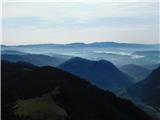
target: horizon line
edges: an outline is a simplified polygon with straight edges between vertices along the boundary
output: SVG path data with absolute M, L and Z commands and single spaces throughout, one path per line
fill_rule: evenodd
M 19 46 L 34 45 L 62 45 L 77 44 L 83 44 L 87 45 L 95 43 L 110 43 L 125 44 L 131 44 L 146 45 L 160 45 L 160 43 L 131 43 L 127 42 L 129 43 L 125 42 L 121 42 L 107 41 L 103 41 L 101 42 L 91 42 L 87 43 L 83 42 L 77 42 L 63 43 L 65 44 L 61 43 L 31 43 L 17 44 L 8 44 L 1 42 L 0 45 L 3 46 L 1 45 L 8 46 Z

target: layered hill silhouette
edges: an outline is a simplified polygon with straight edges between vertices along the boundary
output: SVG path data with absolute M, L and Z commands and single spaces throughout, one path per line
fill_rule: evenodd
M 136 119 L 145 120 L 152 120 L 152 118 L 146 114 L 129 101 L 124 99 L 121 99 L 117 97 L 112 93 L 98 88 L 94 86 L 87 81 L 71 74 L 56 68 L 50 67 L 37 67 L 27 63 L 11 63 L 6 61 L 2 61 L 2 120 L 47 120 L 51 119 L 58 120 L 108 120 L 106 119 L 113 120 L 138 120 Z
M 159 67 L 153 71 L 150 75 L 143 80 L 134 85 L 127 90 L 127 91 L 131 97 L 132 96 L 134 98 L 136 97 L 141 99 L 142 101 L 154 106 L 159 106 L 160 108 L 160 67 Z
M 145 44 L 141 44 L 127 43 L 110 42 L 109 42 L 95 42 L 87 44 L 83 43 L 78 43 L 62 44 L 41 44 L 23 45 L 13 46 L 1 45 L 1 47 L 5 49 L 9 47 L 11 48 L 15 48 L 17 47 L 19 48 L 24 47 L 28 47 L 32 48 L 33 47 L 40 48 L 44 47 L 42 48 L 56 48 L 69 47 L 73 47 L 71 48 L 76 47 L 114 47 L 118 48 L 116 47 L 125 48 L 158 48 L 159 46 L 159 44 L 149 45 Z
M 93 61 L 76 57 L 77 58 L 73 58 L 60 65 L 59 68 L 60 68 L 66 71 L 78 76 L 82 78 L 84 78 L 88 80 L 92 83 L 96 85 L 101 88 L 106 89 L 108 89 L 115 92 L 120 89 L 130 86 L 132 84 L 132 80 L 131 77 L 128 76 L 122 72 L 117 68 L 110 62 L 105 60 L 95 61 Z
M 155 56 L 160 55 L 160 51 L 158 50 L 152 50 L 148 51 L 137 51 L 132 54 L 138 55 L 145 56 Z
M 27 54 L 27 53 L 15 50 L 1 50 L 1 54 L 16 55 L 23 55 Z
M 4 60 L 6 60 L 12 62 L 17 62 L 21 61 L 26 62 L 39 66 L 45 66 L 47 65 L 52 66 L 56 66 L 61 64 L 67 60 L 68 59 L 62 58 L 49 56 L 45 55 L 37 54 L 27 54 L 23 53 L 23 54 L 16 51 L 17 52 L 12 52 L 6 51 L 1 55 L 1 59 Z
M 134 64 L 128 64 L 123 66 L 119 69 L 121 70 L 125 73 L 131 76 L 135 79 L 136 82 L 138 82 L 142 80 L 148 76 L 151 72 L 152 71 L 144 67 Z

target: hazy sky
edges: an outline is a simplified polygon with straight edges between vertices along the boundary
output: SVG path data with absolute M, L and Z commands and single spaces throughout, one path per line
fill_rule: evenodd
M 94 42 L 109 41 L 133 43 L 147 43 L 145 44 L 154 43 L 158 43 L 159 39 L 159 33 L 158 28 L 159 26 L 158 21 L 159 17 L 158 15 L 159 7 L 157 2 L 94 2 L 74 2 L 67 3 L 43 2 L 27 2 L 8 2 L 3 4 L 3 28 L 3 44 L 23 44 L 46 43 L 60 43 L 83 42 L 87 43 Z

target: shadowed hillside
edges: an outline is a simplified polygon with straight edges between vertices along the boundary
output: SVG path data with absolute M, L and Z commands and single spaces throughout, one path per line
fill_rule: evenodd
M 51 67 L 36 67 L 26 63 L 10 63 L 6 61 L 2 61 L 2 120 L 51 120 L 49 119 L 56 120 L 108 120 L 106 119 L 113 120 L 138 120 L 136 119 L 145 120 L 152 120 L 152 118 L 136 107 L 130 101 L 116 97 L 115 95 L 109 92 L 100 89 L 92 85 L 84 79 L 81 79 L 59 69 Z
M 159 67 L 153 71 L 148 77 L 134 85 L 130 88 L 129 87 L 128 92 L 133 98 L 136 97 L 140 98 L 142 101 L 154 106 L 159 106 L 160 108 L 160 67 Z
M 132 84 L 132 79 L 128 76 L 116 68 L 112 63 L 105 60 L 96 61 L 92 61 L 80 58 L 76 57 L 78 58 L 73 58 L 67 61 L 61 65 L 60 64 L 60 68 L 73 74 L 83 78 L 87 79 L 92 83 L 96 85 L 101 88 L 106 89 L 108 89 L 115 92 L 120 89 L 124 88 Z

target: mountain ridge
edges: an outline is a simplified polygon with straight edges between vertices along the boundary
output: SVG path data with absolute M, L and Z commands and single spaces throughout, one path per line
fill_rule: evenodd
M 146 44 L 130 43 L 126 43 L 110 42 L 101 42 L 85 43 L 77 43 L 79 42 L 75 43 L 61 44 L 52 44 L 54 43 L 48 44 L 50 43 L 46 44 L 48 43 L 44 44 L 36 44 L 20 45 L 3 45 L 2 43 L 1 47 L 34 47 L 36 46 L 39 47 L 37 46 L 42 47 L 128 47 L 126 48 L 131 47 L 139 47 L 137 48 L 144 47 L 154 47 L 158 48 L 158 47 L 160 44 Z
M 96 85 L 101 88 L 106 89 L 107 89 L 111 90 L 115 92 L 119 89 L 126 87 L 132 84 L 133 82 L 131 78 L 122 72 L 115 66 L 110 62 L 105 60 L 93 61 L 82 58 L 76 57 L 74 58 L 72 58 L 60 65 L 59 68 L 63 69 L 64 70 L 80 77 L 84 78 L 88 80 L 90 80 L 90 82 Z

